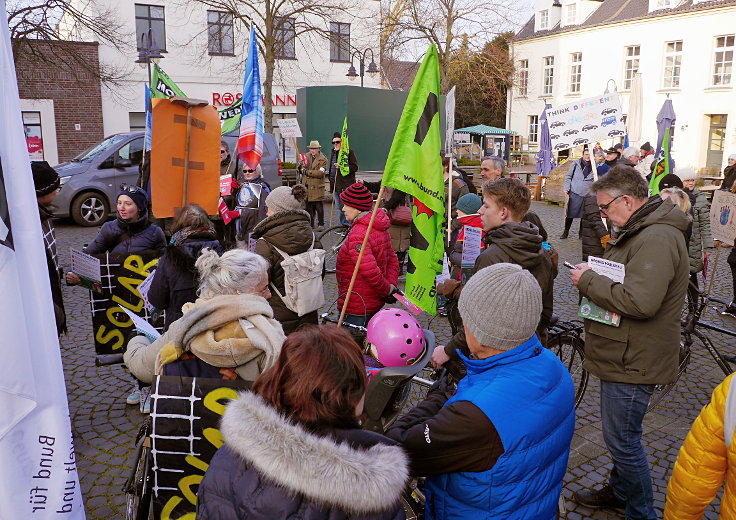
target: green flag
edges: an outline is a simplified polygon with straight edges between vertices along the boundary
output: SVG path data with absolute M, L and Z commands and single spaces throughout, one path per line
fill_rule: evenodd
M 340 170 L 341 176 L 346 176 L 350 173 L 349 166 L 349 160 L 348 162 L 349 154 L 348 129 L 347 122 L 347 116 L 345 116 L 342 130 L 341 139 L 341 146 L 338 155 L 337 163 Z
M 440 154 L 441 146 L 439 103 L 440 82 L 438 54 L 434 45 L 430 45 L 414 81 L 397 128 L 383 174 L 383 184 L 403 191 L 414 197 L 414 204 L 406 282 L 406 297 L 431 315 L 436 313 L 436 296 L 435 285 L 436 275 L 441 272 L 444 251 L 443 228 L 445 208 L 444 180 Z
M 218 111 L 219 116 L 222 127 L 221 130 L 221 135 L 225 135 L 237 130 L 239 130 L 242 110 L 242 98 L 241 98 L 222 110 Z
M 184 93 L 172 79 L 156 64 L 154 64 L 152 73 L 151 84 L 151 98 L 167 98 L 172 96 L 187 97 Z
M 649 188 L 650 196 L 660 194 L 659 183 L 671 170 L 669 162 L 670 154 L 671 128 L 666 128 L 662 144 L 662 151 L 659 156 L 655 161 L 654 169 L 653 169 Z

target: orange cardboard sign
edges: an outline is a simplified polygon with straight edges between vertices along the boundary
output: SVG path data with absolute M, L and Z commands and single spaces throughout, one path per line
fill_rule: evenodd
M 219 188 L 219 169 L 220 123 L 216 108 L 198 100 L 152 98 L 151 188 L 152 207 L 155 218 L 175 217 L 179 208 L 188 203 L 198 203 L 210 215 L 218 214 Z

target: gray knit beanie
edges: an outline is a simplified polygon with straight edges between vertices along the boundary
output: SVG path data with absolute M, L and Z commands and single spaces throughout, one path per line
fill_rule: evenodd
M 515 264 L 501 263 L 481 269 L 473 275 L 462 290 L 459 300 L 459 311 L 464 323 L 479 343 L 484 346 L 506 351 L 518 346 L 531 338 L 534 334 L 538 325 L 542 311 L 542 294 L 539 284 L 530 272 Z
M 291 210 L 298 210 L 302 209 L 302 202 L 296 198 L 292 187 L 281 186 L 272 190 L 266 198 L 265 202 L 267 207 L 274 213 Z M 303 189 L 303 186 L 298 185 L 293 188 L 298 186 Z

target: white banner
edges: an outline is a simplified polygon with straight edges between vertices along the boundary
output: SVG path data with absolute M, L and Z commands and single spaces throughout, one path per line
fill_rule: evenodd
M 710 210 L 710 220 L 713 239 L 720 241 L 729 246 L 733 245 L 736 238 L 736 223 L 733 222 L 736 218 L 736 194 L 727 191 L 717 190 L 713 193 L 713 198 Z
M 298 122 L 297 118 L 292 118 L 290 119 L 280 119 L 276 121 L 281 133 L 281 137 L 286 139 L 295 138 L 301 138 L 302 136 Z
M 599 142 L 618 137 L 623 137 L 626 133 L 620 101 L 616 93 L 586 99 L 548 109 L 547 115 L 553 151 L 559 151 L 586 144 Z
M 0 327 L 3 335 L 0 345 L 0 401 L 0 456 L 3 477 L 0 489 L 0 520 L 40 519 L 60 519 L 77 520 L 85 518 L 73 446 L 66 392 L 39 216 L 23 127 L 4 2 L 0 7 L 0 202 L 0 217 L 10 232 L 0 242 Z
M 446 126 L 445 143 L 444 148 L 446 157 L 450 157 L 452 154 L 452 148 L 455 125 L 455 86 L 447 93 L 445 102 L 446 120 Z

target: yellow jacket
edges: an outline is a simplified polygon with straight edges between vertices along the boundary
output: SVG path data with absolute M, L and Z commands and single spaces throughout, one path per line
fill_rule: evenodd
M 703 409 L 694 423 L 681 448 L 668 485 L 664 516 L 664 520 L 678 520 L 701 519 L 707 506 L 713 499 L 721 487 L 726 483 L 721 504 L 719 519 L 736 519 L 736 445 L 734 437 L 736 426 L 736 381 L 731 374 L 713 392 L 711 401 Z

